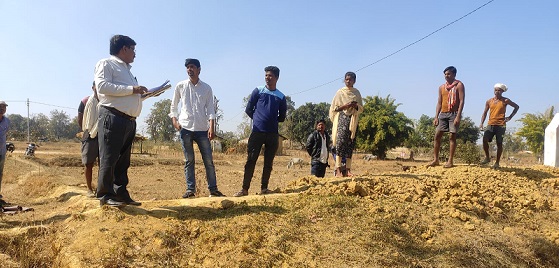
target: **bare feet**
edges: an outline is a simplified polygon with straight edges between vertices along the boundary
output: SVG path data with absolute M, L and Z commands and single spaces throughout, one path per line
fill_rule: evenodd
M 343 174 L 339 168 L 338 170 L 337 168 L 335 177 L 344 177 Z
M 354 174 L 350 172 L 350 169 L 347 169 L 347 177 L 353 177 L 354 175 Z
M 442 167 L 445 168 L 450 168 L 454 167 L 453 163 L 447 163 Z
M 427 167 L 431 167 L 438 166 L 439 164 L 439 162 L 435 160 L 430 163 L 425 166 Z

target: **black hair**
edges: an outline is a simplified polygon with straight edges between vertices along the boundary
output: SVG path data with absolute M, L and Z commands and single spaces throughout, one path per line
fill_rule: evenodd
M 317 124 L 322 123 L 325 125 L 326 125 L 326 123 L 324 119 L 319 119 L 321 120 L 317 120 L 315 125 L 319 125 Z
M 450 66 L 446 68 L 445 68 L 443 72 L 443 74 L 447 72 L 448 71 L 449 71 L 455 75 L 457 74 L 457 70 L 454 66 Z
M 188 64 L 192 64 L 196 66 L 198 68 L 200 68 L 201 64 L 200 66 L 200 61 L 198 59 L 188 58 L 185 61 L 185 66 L 186 68 Z
M 347 72 L 344 77 L 344 78 L 348 76 L 352 77 L 350 78 L 353 79 L 355 82 L 356 80 L 356 74 L 353 72 Z
M 127 36 L 121 35 L 114 35 L 110 40 L 110 55 L 114 55 L 115 56 L 119 53 L 122 48 L 126 46 L 127 47 L 135 46 L 137 44 L 134 40 Z
M 280 71 L 280 69 L 278 67 L 274 66 L 268 66 L 264 69 L 266 73 L 267 72 L 271 72 L 277 77 L 279 77 Z

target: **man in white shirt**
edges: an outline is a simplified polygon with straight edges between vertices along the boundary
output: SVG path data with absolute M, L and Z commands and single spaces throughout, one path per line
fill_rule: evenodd
M 88 189 L 88 197 L 95 197 L 95 190 L 92 185 L 92 179 L 93 167 L 99 156 L 99 146 L 97 137 L 98 119 L 99 115 L 98 108 L 98 98 L 95 85 L 95 82 L 93 82 L 92 90 L 93 94 L 81 101 L 78 110 L 78 121 L 83 132 L 81 149 L 82 159 L 82 163 L 84 164 L 85 168 L 84 172 L 86 180 L 86 184 Z
M 136 42 L 128 36 L 116 35 L 110 39 L 110 58 L 100 60 L 95 67 L 95 81 L 100 105 L 99 112 L 98 132 L 100 165 L 96 196 L 100 199 L 100 205 L 118 206 L 131 205 L 141 205 L 141 203 L 133 200 L 126 188 L 129 181 L 127 173 L 130 163 L 131 149 L 136 130 L 136 119 L 140 114 L 142 107 L 141 95 L 147 92 L 147 87 L 139 86 L 135 76 L 129 71 L 136 55 L 135 50 Z
M 326 167 L 328 166 L 328 161 L 329 151 L 331 144 L 331 139 L 329 135 L 325 130 L 326 124 L 324 120 L 318 120 L 316 123 L 316 130 L 308 136 L 306 144 L 306 149 L 308 153 L 311 157 L 311 174 L 321 178 L 325 176 Z
M 218 190 L 210 140 L 215 137 L 215 113 L 214 98 L 212 90 L 210 86 L 199 79 L 201 68 L 199 60 L 189 58 L 185 60 L 185 66 L 189 79 L 181 81 L 176 85 L 169 115 L 176 130 L 180 132 L 180 137 L 185 158 L 185 173 L 187 189 L 185 194 L 181 197 L 186 198 L 195 197 L 196 190 L 195 169 L 195 160 L 194 155 L 193 142 L 196 142 L 200 150 L 206 171 L 206 175 L 210 197 L 215 197 L 225 196 Z M 181 105 L 180 114 L 178 109 L 179 101 Z

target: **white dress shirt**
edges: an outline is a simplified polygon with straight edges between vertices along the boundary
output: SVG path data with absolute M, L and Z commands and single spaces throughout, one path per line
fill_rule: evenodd
M 195 86 L 190 80 L 183 80 L 176 85 L 170 109 L 169 117 L 178 119 L 178 121 L 182 128 L 191 131 L 208 131 L 209 127 L 209 120 L 216 118 L 215 112 L 213 91 L 209 85 L 200 80 Z M 178 108 L 179 100 L 181 105 L 180 114 Z
M 94 78 L 97 89 L 99 101 L 100 105 L 116 108 L 116 109 L 133 117 L 137 117 L 140 115 L 142 107 L 141 94 L 133 94 L 133 86 L 139 85 L 136 79 L 130 71 L 131 65 L 124 62 L 119 58 L 115 56 L 111 56 L 110 58 L 103 59 L 98 62 L 95 68 L 95 78 Z
M 100 104 L 93 93 L 88 99 L 84 109 L 82 127 L 83 131 L 88 130 L 90 138 L 94 138 L 97 136 L 98 124 L 98 119 L 99 115 L 98 110 L 98 104 Z

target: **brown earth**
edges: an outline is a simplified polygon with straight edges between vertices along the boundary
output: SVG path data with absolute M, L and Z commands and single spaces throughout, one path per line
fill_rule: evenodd
M 503 161 L 501 169 L 495 170 L 485 167 L 461 165 L 451 169 L 423 167 L 427 160 L 413 162 L 389 160 L 381 161 L 364 161 L 359 154 L 355 155 L 353 171 L 359 175 L 352 178 L 334 179 L 328 169 L 329 178 L 319 179 L 308 175 L 310 167 L 286 169 L 291 157 L 308 158 L 303 151 L 288 150 L 287 155 L 276 158 L 270 186 L 279 193 L 264 196 L 254 195 L 259 186 L 263 159 L 259 160 L 249 196 L 241 198 L 209 198 L 201 158 L 197 154 L 198 198 L 180 199 L 185 190 L 182 154 L 178 145 L 158 146 L 145 146 L 148 154 L 134 154 L 129 174 L 131 180 L 129 188 L 133 198 L 143 202 L 143 206 L 119 208 L 99 207 L 98 200 L 87 197 L 79 153 L 79 143 L 44 143 L 37 151 L 35 158 L 24 158 L 21 149 L 9 155 L 5 165 L 2 193 L 6 202 L 31 208 L 35 211 L 0 216 L 0 267 L 375 267 L 559 267 L 559 198 L 559 169 L 535 165 L 531 156 L 516 157 L 514 162 Z M 215 153 L 219 189 L 229 196 L 240 189 L 245 155 Z M 18 149 L 25 148 L 25 143 L 15 143 Z

